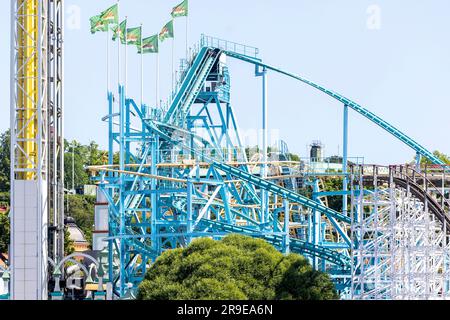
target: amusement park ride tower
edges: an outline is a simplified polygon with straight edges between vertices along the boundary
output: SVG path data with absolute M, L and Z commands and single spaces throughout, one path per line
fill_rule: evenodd
M 64 189 L 63 172 L 64 162 L 63 153 L 64 149 L 63 128 L 63 0 L 11 0 L 11 120 L 11 248 L 10 252 L 11 262 L 11 298 L 15 300 L 36 300 L 47 299 L 48 269 L 48 260 L 59 261 L 64 253 Z

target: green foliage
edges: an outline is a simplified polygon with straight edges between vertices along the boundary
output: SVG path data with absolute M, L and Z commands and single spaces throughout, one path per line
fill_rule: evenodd
M 276 297 L 279 300 L 334 300 L 339 298 L 331 281 L 329 276 L 325 273 L 314 270 L 309 264 L 306 259 L 298 259 L 291 256 L 286 258 L 292 260 L 286 272 L 285 272 L 282 280 L 277 288 Z
M 67 195 L 65 199 L 66 205 L 66 209 L 68 203 L 68 210 L 66 215 L 74 218 L 77 225 L 83 232 L 88 242 L 92 243 L 92 234 L 94 227 L 94 207 L 96 199 L 96 196 L 74 195 Z
M 70 235 L 67 229 L 68 228 L 65 228 L 64 233 L 64 252 L 65 256 L 67 256 L 73 253 L 75 250 L 74 245 L 73 247 L 74 243 L 70 238 Z
M 287 155 L 290 157 L 291 161 L 300 162 L 301 160 L 300 156 L 296 154 L 290 153 Z
M 65 140 L 65 167 L 65 179 L 66 189 L 72 189 L 72 169 L 74 174 L 73 180 L 75 189 L 76 188 L 90 183 L 90 176 L 87 167 L 91 166 L 107 164 L 108 160 L 108 152 L 100 150 L 98 144 L 92 141 L 89 145 L 83 145 L 76 141 L 69 142 Z
M 0 253 L 4 253 L 8 252 L 8 248 L 10 241 L 10 227 L 9 214 L 5 213 L 0 213 Z
M 319 272 L 314 271 L 305 258 L 295 254 L 284 256 L 264 240 L 251 238 L 239 235 L 231 235 L 218 242 L 207 238 L 195 240 L 187 249 L 178 249 L 167 251 L 160 256 L 148 272 L 145 279 L 139 287 L 138 299 L 145 300 L 256 300 L 287 299 L 338 299 L 337 294 L 328 276 Z M 296 280 L 295 286 L 289 281 Z
M 7 192 L 0 192 L 0 205 L 5 205 L 9 206 L 10 200 L 10 195 L 9 191 Z
M 326 192 L 333 191 L 337 191 L 342 190 L 343 186 L 343 178 L 329 177 L 327 177 L 322 179 L 324 187 L 324 190 L 321 190 Z M 328 196 L 327 198 L 328 202 L 328 206 L 336 211 L 341 212 L 343 207 L 342 198 L 342 196 Z M 347 202 L 350 203 L 350 200 Z
M 0 135 L 0 192 L 8 192 L 10 189 L 10 129 L 4 133 Z

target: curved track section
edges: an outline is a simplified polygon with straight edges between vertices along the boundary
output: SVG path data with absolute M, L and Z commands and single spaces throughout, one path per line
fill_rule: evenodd
M 400 170 L 394 169 L 393 181 L 396 187 L 399 187 L 409 192 L 423 203 L 427 203 L 428 208 L 433 215 L 440 221 L 447 232 L 450 232 L 450 218 L 449 214 L 450 204 L 448 200 L 442 194 L 437 187 L 435 187 L 432 183 L 419 173 L 413 170 L 412 173 L 421 177 L 419 178 L 424 180 L 428 187 L 424 188 L 414 179 Z M 376 179 L 385 183 L 389 183 L 389 176 L 378 176 Z M 373 176 L 364 176 L 365 183 L 373 184 Z M 434 196 L 430 192 L 431 189 L 433 192 L 445 200 L 440 204 Z
M 435 164 L 443 165 L 445 163 L 438 158 L 431 152 L 416 142 L 411 138 L 370 111 L 351 100 L 339 94 L 325 88 L 309 80 L 289 72 L 284 71 L 279 68 L 263 63 L 261 60 L 233 52 L 225 51 L 226 55 L 237 59 L 246 62 L 268 69 L 302 82 L 328 95 L 338 101 L 351 108 L 383 129 L 388 132 L 414 150 L 431 161 Z

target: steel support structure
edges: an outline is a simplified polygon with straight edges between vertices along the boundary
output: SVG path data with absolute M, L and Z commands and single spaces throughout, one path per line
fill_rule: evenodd
M 63 120 L 63 14 L 63 0 L 11 0 L 12 37 L 11 42 L 11 200 L 11 299 L 44 300 L 48 298 L 48 257 L 53 261 L 62 261 L 64 253 L 64 155 Z
M 390 298 L 388 288 L 392 283 L 386 276 L 394 238 L 387 236 L 392 229 L 393 197 L 401 186 L 384 189 L 376 182 L 368 187 L 364 183 L 364 177 L 348 171 L 348 111 L 352 109 L 378 125 L 417 152 L 437 164 L 442 162 L 416 142 L 363 107 L 344 97 L 303 78 L 266 64 L 259 59 L 257 49 L 218 39 L 202 36 L 198 49 L 180 71 L 180 78 L 167 106 L 141 107 L 119 87 L 120 113 L 113 114 L 113 95 L 108 92 L 109 114 L 106 118 L 109 123 L 109 165 L 92 168 L 109 204 L 110 277 L 116 295 L 121 298 L 133 296 L 149 265 L 165 250 L 186 246 L 197 237 L 210 237 L 217 239 L 233 232 L 265 239 L 282 252 L 297 252 L 310 258 L 316 268 L 328 272 L 345 295 L 351 287 L 354 297 L 368 295 L 365 289 L 378 298 Z M 276 72 L 310 85 L 344 104 L 344 158 L 341 172 L 323 174 L 343 178 L 342 190 L 321 190 L 320 182 L 321 174 L 311 173 L 300 173 L 313 194 L 311 198 L 304 196 L 289 177 L 296 176 L 289 166 L 272 162 L 267 154 L 267 71 Z M 263 76 L 263 152 L 259 159 L 249 159 L 240 137 L 236 118 L 230 102 L 230 76 L 226 62 L 227 56 L 255 65 L 257 76 Z M 329 208 L 325 199 L 329 196 L 343 197 L 342 213 Z M 119 164 L 114 163 L 112 153 L 119 148 Z M 351 213 L 347 212 L 347 200 L 350 195 L 352 200 Z M 363 286 L 354 281 L 365 281 Z M 356 183 L 355 176 L 363 179 Z M 366 271 L 371 276 L 363 277 Z M 369 231 L 361 227 L 368 225 Z M 130 123 L 139 124 L 133 128 Z
M 348 243 L 326 243 L 324 233 L 316 233 L 317 240 L 313 243 L 308 242 L 310 231 L 303 227 L 304 232 L 299 232 L 292 217 L 310 217 L 315 209 L 318 225 L 332 216 L 349 222 L 349 219 L 326 207 L 319 201 L 314 201 L 298 195 L 293 183 L 285 184 L 288 179 L 280 178 L 268 181 L 269 171 L 288 175 L 292 173 L 290 169 L 272 164 L 264 154 L 258 166 L 249 165 L 247 154 L 241 140 L 236 119 L 230 101 L 230 78 L 225 56 L 220 49 L 209 47 L 203 38 L 204 44 L 181 73 L 181 78 L 167 111 L 158 107 L 149 108 L 137 105 L 133 99 L 124 96 L 122 90 L 120 96 L 120 111 L 118 115 L 112 114 L 111 101 L 108 116 L 110 135 L 110 151 L 120 148 L 118 166 L 111 157 L 108 166 L 94 167 L 100 187 L 108 199 L 110 210 L 110 273 L 116 295 L 121 298 L 133 296 L 149 265 L 165 250 L 186 246 L 195 238 L 209 236 L 218 239 L 230 233 L 241 233 L 266 239 L 283 252 L 298 252 L 314 258 L 322 269 L 336 274 L 347 273 L 349 260 Z M 267 102 L 264 98 L 264 110 L 265 150 L 267 154 Z M 267 96 L 267 80 L 263 80 L 263 97 Z M 142 124 L 131 128 L 130 122 Z M 133 122 L 128 119 L 132 114 L 136 115 Z M 251 47 L 245 47 L 244 51 L 251 52 Z M 114 124 L 114 117 L 119 117 L 118 123 Z M 265 79 L 267 70 L 260 73 Z
M 11 298 L 21 300 L 34 300 L 47 299 L 48 205 L 48 171 L 49 167 L 48 154 L 49 149 L 48 122 L 48 2 L 35 0 L 12 0 L 11 10 L 12 14 L 11 101 L 11 248 Z
M 383 174 L 381 167 L 361 168 L 356 169 L 358 179 L 351 184 L 358 186 L 354 204 L 354 212 L 359 217 L 352 227 L 354 249 L 353 252 L 352 299 L 378 300 L 385 299 L 413 300 L 450 299 L 450 257 L 449 236 L 447 228 L 448 223 L 440 216 L 439 212 L 448 216 L 450 207 L 444 197 L 440 198 L 441 203 L 436 202 L 433 195 L 440 194 L 439 190 L 431 191 L 434 186 L 428 182 L 426 178 L 413 169 L 390 167 L 385 169 Z M 367 189 L 364 194 L 357 191 Z
M 64 150 L 64 125 L 63 121 L 64 115 L 64 63 L 63 59 L 64 55 L 64 4 L 63 0 L 48 0 L 48 84 L 48 123 L 49 147 L 48 152 L 49 162 L 49 171 L 48 175 L 49 187 L 48 191 L 49 217 L 49 223 L 51 231 L 51 240 L 49 254 L 52 259 L 56 262 L 61 261 L 64 257 Z

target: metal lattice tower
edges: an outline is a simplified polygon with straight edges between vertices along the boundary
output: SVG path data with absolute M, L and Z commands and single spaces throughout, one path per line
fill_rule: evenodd
M 50 250 L 55 259 L 61 258 L 63 253 L 63 202 L 62 139 L 62 29 L 63 13 L 61 0 L 11 0 L 12 19 L 11 58 L 11 218 L 11 299 L 35 300 L 47 299 L 48 259 L 49 246 L 48 227 L 55 232 Z

